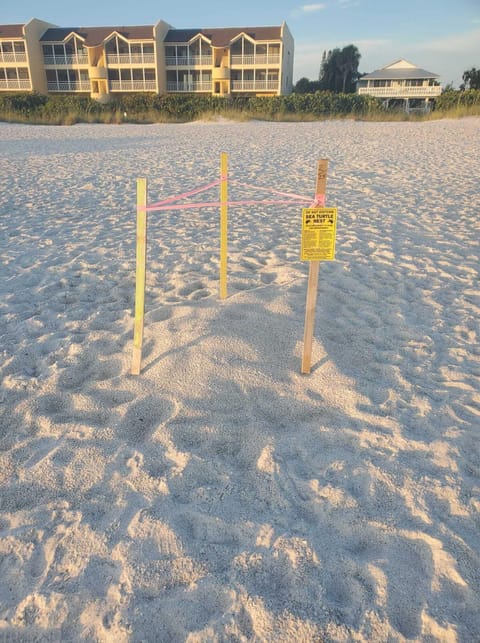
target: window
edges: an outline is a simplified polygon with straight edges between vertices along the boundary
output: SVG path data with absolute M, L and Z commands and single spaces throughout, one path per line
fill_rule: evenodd
M 117 54 L 116 39 L 110 39 L 105 45 L 105 50 L 107 54 Z

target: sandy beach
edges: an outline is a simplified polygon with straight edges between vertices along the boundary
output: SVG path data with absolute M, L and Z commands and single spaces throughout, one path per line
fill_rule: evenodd
M 38 126 L 0 123 L 0 641 L 211 642 L 473 642 L 480 641 L 480 292 L 479 277 L 480 117 L 468 119 L 387 123 L 331 121 L 313 123 L 199 122 L 186 124 Z M 136 178 L 147 178 L 149 203 L 190 190 L 219 178 L 220 152 L 229 154 L 230 199 L 269 199 L 268 188 L 314 198 L 317 159 L 329 158 L 326 205 L 338 207 L 337 260 L 321 263 L 311 375 L 300 374 L 308 263 L 300 261 L 301 204 L 236 206 L 229 209 L 228 298 L 219 299 L 219 208 L 149 213 L 144 345 L 141 375 L 131 375 L 135 279 Z M 218 188 L 194 199 L 218 200 Z

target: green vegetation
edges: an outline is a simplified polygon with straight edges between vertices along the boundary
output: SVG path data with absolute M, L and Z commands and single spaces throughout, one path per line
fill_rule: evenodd
M 466 85 L 470 89 L 480 89 L 480 71 L 474 67 L 469 70 L 467 70 L 463 73 L 462 78 L 464 82 L 464 86 L 461 88 L 465 88 Z
M 357 47 L 353 45 L 348 45 L 342 49 L 336 48 L 327 52 L 323 52 L 318 81 L 312 81 L 305 77 L 301 78 L 295 85 L 293 89 L 294 93 L 313 93 L 317 91 L 329 91 L 337 93 L 355 93 L 356 89 L 356 82 L 360 76 L 358 69 L 361 55 Z
M 68 125 L 81 122 L 94 123 L 136 123 L 181 122 L 221 117 L 237 120 L 308 121 L 335 118 L 351 118 L 361 120 L 413 120 L 472 115 L 480 115 L 480 89 L 469 89 L 464 91 L 456 90 L 445 91 L 436 99 L 434 112 L 424 115 L 409 115 L 402 112 L 384 111 L 381 101 L 372 97 L 350 93 L 338 93 L 331 91 L 317 91 L 309 93 L 293 93 L 285 96 L 232 98 L 186 94 L 179 95 L 131 94 L 124 95 L 107 104 L 101 104 L 91 98 L 74 95 L 58 95 L 50 96 L 22 93 L 0 94 L 0 121 L 42 124 L 59 124 Z

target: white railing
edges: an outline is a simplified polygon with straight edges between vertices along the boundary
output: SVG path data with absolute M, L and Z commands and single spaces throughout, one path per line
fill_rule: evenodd
M 0 82 L 0 90 L 31 90 L 31 83 L 29 79 L 11 79 L 5 80 L 1 79 Z
M 264 65 L 280 65 L 280 55 L 243 55 L 231 55 L 231 62 L 232 66 L 237 65 L 241 66 Z
M 186 67 L 209 66 L 211 67 L 213 63 L 212 55 L 208 55 L 204 56 L 180 56 L 176 57 L 172 56 L 166 56 L 166 67 L 177 67 L 182 66 Z
M 212 92 L 212 81 L 193 81 L 191 82 L 167 82 L 167 92 Z
M 120 65 L 124 66 L 135 65 L 140 65 L 155 64 L 155 55 L 152 53 L 146 54 L 142 54 L 107 54 L 106 58 L 109 65 Z
M 84 65 L 88 64 L 88 54 L 75 55 L 71 55 L 62 56 L 60 55 L 44 56 L 44 64 L 47 65 Z
M 0 53 L 0 63 L 12 63 L 27 62 L 27 58 L 26 53 Z
M 248 81 L 234 80 L 231 84 L 232 91 L 277 91 L 279 88 L 279 80 L 268 80 L 262 81 L 258 80 L 254 81 Z
M 47 82 L 47 90 L 50 92 L 90 92 L 90 81 L 72 81 L 70 82 L 67 81 L 63 82 Z
M 441 91 L 441 86 L 392 86 L 390 87 L 358 87 L 358 94 L 363 95 L 368 95 L 381 98 L 413 98 L 432 97 L 440 95 Z
M 137 80 L 133 81 L 123 80 L 117 81 L 110 81 L 109 85 L 111 91 L 137 91 L 141 92 L 146 91 L 157 91 L 156 81 L 145 81 Z

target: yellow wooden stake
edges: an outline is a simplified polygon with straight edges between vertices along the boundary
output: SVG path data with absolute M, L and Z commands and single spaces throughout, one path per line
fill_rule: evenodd
M 228 165 L 228 154 L 223 152 L 221 155 L 221 169 L 220 200 L 221 204 L 220 209 L 220 298 L 224 300 L 227 296 L 227 265 L 228 243 L 227 233 L 228 229 L 228 185 L 227 181 Z
M 135 375 L 139 374 L 141 369 L 142 351 L 144 323 L 146 267 L 147 220 L 146 204 L 147 198 L 147 184 L 146 179 L 141 178 L 137 180 L 137 216 L 136 239 L 136 277 L 135 310 L 133 351 L 131 373 Z
M 309 264 L 309 272 L 307 290 L 306 307 L 304 331 L 304 344 L 301 371 L 302 374 L 309 374 L 311 369 L 313 334 L 314 333 L 315 315 L 320 262 L 312 260 Z M 326 182 L 328 167 L 328 159 L 323 159 L 318 162 L 315 199 L 319 206 L 325 206 Z

